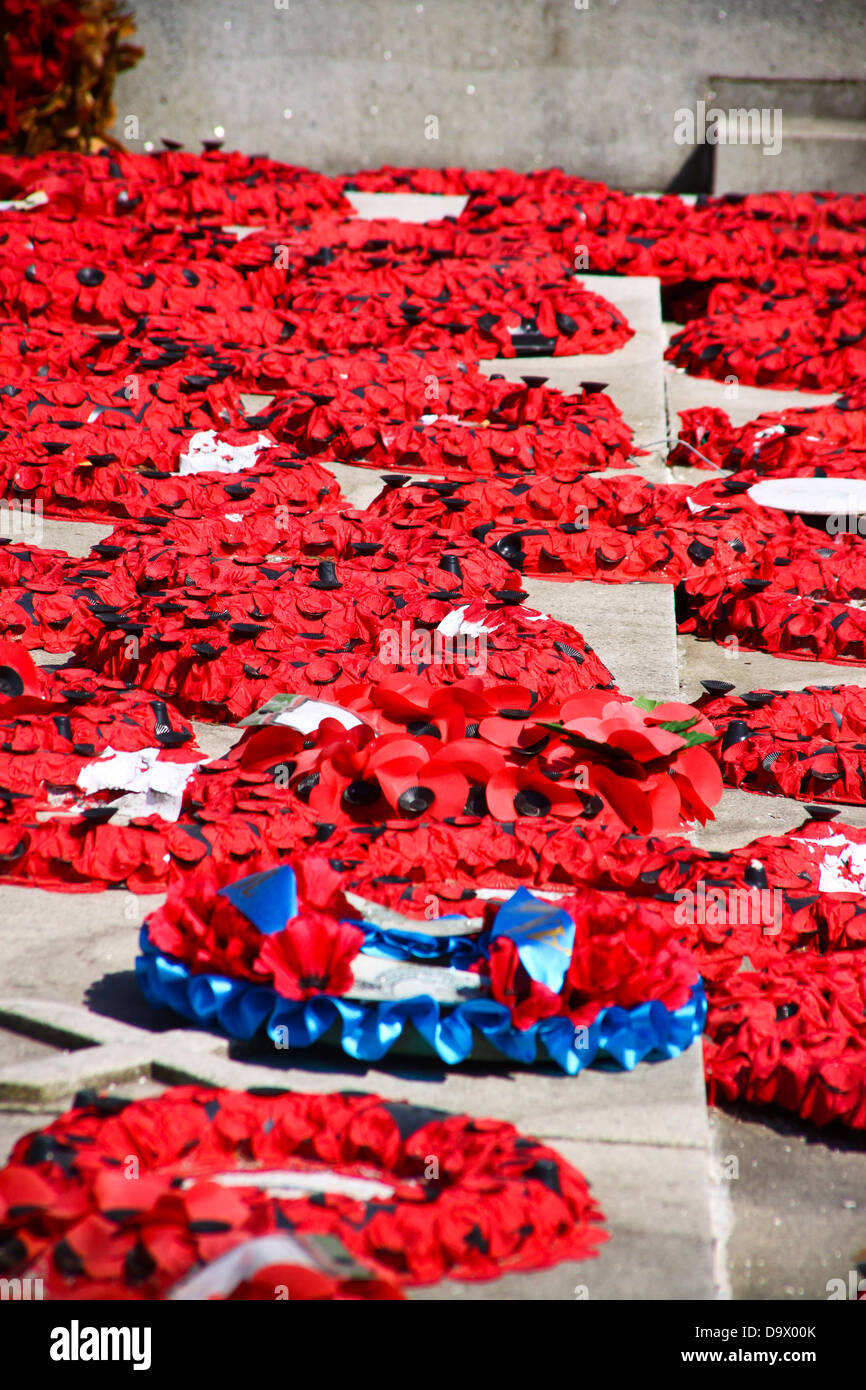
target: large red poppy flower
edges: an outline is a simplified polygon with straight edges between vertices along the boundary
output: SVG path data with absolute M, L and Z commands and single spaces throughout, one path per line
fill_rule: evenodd
M 308 999 L 320 994 L 344 994 L 353 984 L 351 962 L 358 954 L 364 939 L 364 932 L 350 923 L 306 909 L 288 921 L 283 931 L 266 937 L 262 943 L 256 966 L 265 978 L 272 980 L 278 992 L 289 999 Z

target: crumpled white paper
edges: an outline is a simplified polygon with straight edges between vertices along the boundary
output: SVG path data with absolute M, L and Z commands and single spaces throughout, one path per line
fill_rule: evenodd
M 255 466 L 258 454 L 264 450 L 275 447 L 275 443 L 260 433 L 255 443 L 236 445 L 229 444 L 221 439 L 214 429 L 195 433 L 189 441 L 186 452 L 179 455 L 179 475 L 187 475 L 203 472 L 233 473 L 247 470 Z
M 156 815 L 167 821 L 176 821 L 179 817 L 184 791 L 187 783 L 199 765 L 199 761 L 182 763 L 159 760 L 160 749 L 148 748 L 131 752 L 118 752 L 109 746 L 97 760 L 84 766 L 78 775 L 78 785 L 87 796 L 104 791 L 122 791 L 128 793 L 111 803 L 118 813 L 131 818 Z
M 849 841 L 842 833 L 817 840 L 805 840 L 806 843 L 824 851 L 820 862 L 819 892 L 866 892 L 866 843 L 856 843 Z

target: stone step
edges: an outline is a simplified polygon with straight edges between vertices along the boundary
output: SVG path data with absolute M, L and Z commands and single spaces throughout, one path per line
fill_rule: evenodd
M 750 143 L 719 143 L 714 149 L 712 190 L 714 194 L 785 191 L 806 192 L 816 189 L 825 189 L 837 192 L 862 192 L 866 167 L 866 120 L 814 116 L 789 116 L 783 112 L 777 137 L 772 144 Z

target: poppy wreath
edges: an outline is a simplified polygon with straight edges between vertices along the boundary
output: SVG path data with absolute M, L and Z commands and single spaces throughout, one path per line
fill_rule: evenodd
M 538 269 L 524 257 L 497 256 L 495 260 L 456 257 L 453 269 L 444 269 L 438 260 L 414 276 L 406 260 L 389 276 L 381 272 L 365 276 L 358 265 L 343 273 L 339 258 L 322 270 L 308 273 L 294 295 L 289 290 L 282 302 L 286 322 L 294 328 L 293 343 L 306 349 L 324 349 L 330 340 L 337 351 L 364 345 L 389 345 L 421 350 L 447 345 L 457 333 L 463 351 L 477 359 L 608 353 L 624 346 L 633 333 L 620 313 L 604 299 L 570 278 L 568 263 L 556 256 Z M 357 310 L 346 313 L 346 293 L 356 296 Z M 543 287 L 554 275 L 562 282 L 553 289 Z
M 347 355 L 282 351 L 276 346 L 239 370 L 245 381 L 276 392 L 266 414 L 282 441 L 293 443 L 307 454 L 326 453 L 360 465 L 402 467 L 421 457 L 431 472 L 461 475 L 470 466 L 521 467 L 534 440 L 547 445 L 547 453 L 536 449 L 530 458 L 535 472 L 540 472 L 547 456 L 559 472 L 564 472 L 563 441 L 568 443 L 568 467 L 577 472 L 626 465 L 631 445 L 631 432 L 600 383 L 583 382 L 581 392 L 565 396 L 534 375 L 516 383 L 487 375 L 452 349 L 407 350 L 363 348 Z M 440 447 L 451 440 L 454 458 L 437 457 L 422 426 L 438 430 Z M 399 451 L 394 442 L 399 428 L 404 430 Z M 416 426 L 407 440 L 405 426 Z
M 0 641 L 0 722 L 4 780 L 15 779 L 15 766 L 25 763 L 38 765 L 35 783 L 46 779 L 43 758 L 75 754 L 83 760 L 98 756 L 110 745 L 120 753 L 158 745 L 167 760 L 190 761 L 198 757 L 191 725 L 163 703 L 133 689 L 94 675 L 89 669 L 68 667 L 58 672 L 42 672 L 18 644 Z M 68 781 L 72 766 L 62 769 L 58 763 L 59 781 Z
M 196 269 L 170 260 L 150 260 L 138 267 L 124 266 L 116 252 L 108 257 L 107 264 L 94 265 L 69 257 L 39 256 L 35 249 L 16 251 L 7 246 L 0 278 L 0 312 L 6 317 L 36 327 L 44 317 L 56 332 L 60 326 L 71 325 L 113 329 L 131 328 L 139 316 L 184 316 L 194 323 L 211 296 L 220 302 L 220 315 L 228 328 L 244 308 L 253 308 L 249 287 L 242 274 L 231 266 L 199 261 Z
M 247 865 L 251 871 L 322 837 L 321 816 L 280 779 L 289 752 L 307 740 L 280 726 L 253 730 L 223 759 L 201 760 L 188 725 L 167 702 L 82 670 L 68 668 L 53 674 L 38 671 L 18 644 L 6 644 L 2 677 L 11 698 L 0 707 L 0 729 L 5 736 L 1 750 L 4 814 L 0 853 L 4 881 L 54 888 L 124 884 L 137 894 L 160 890 L 172 865 L 190 868 L 202 862 L 228 865 L 234 874 Z M 147 802 L 129 806 L 111 793 L 112 786 L 148 792 Z M 184 763 L 189 771 L 165 779 L 151 764 Z M 407 709 L 417 710 L 423 691 L 434 697 L 434 690 L 418 682 L 413 700 L 401 696 Z M 494 712 L 515 690 L 509 685 L 485 700 Z M 133 765 L 123 753 L 143 750 L 145 766 Z M 149 794 L 150 783 L 154 790 L 171 793 L 171 802 Z M 408 808 L 406 824 L 418 821 L 417 808 Z M 369 705 L 369 693 L 362 687 L 358 706 Z M 363 805 L 354 811 L 372 829 Z M 451 724 L 463 708 L 457 703 L 448 718 Z M 113 784 L 110 774 L 117 771 L 122 780 Z
M 199 343 L 182 333 L 182 324 L 164 315 L 151 321 L 144 315 L 137 320 L 134 333 L 125 336 L 121 329 L 55 324 L 45 315 L 36 326 L 9 322 L 0 324 L 0 361 L 5 379 L 19 387 L 36 377 L 59 382 L 73 377 L 88 386 L 103 376 L 122 376 L 127 392 L 131 384 L 125 379 L 132 374 L 139 378 L 139 390 L 155 383 L 157 373 L 176 371 L 185 391 L 204 391 L 232 375 L 241 359 L 240 350 L 219 349 L 205 340 Z
M 714 482 L 699 490 L 686 485 L 655 485 L 635 475 L 621 475 L 608 479 L 587 479 L 570 486 L 543 478 L 531 484 L 498 474 L 475 485 L 392 479 L 371 510 L 402 524 L 411 517 L 459 532 L 468 531 L 523 574 L 547 577 L 566 574 L 599 582 L 659 582 L 676 584 L 707 569 L 713 574 L 745 571 L 772 540 L 781 548 L 781 537 L 766 511 L 746 497 L 741 489 Z
M 741 648 L 779 654 L 794 659 L 827 661 L 838 664 L 862 664 L 866 656 L 866 614 L 861 610 L 859 585 L 849 599 L 804 596 L 795 574 L 785 585 L 758 577 L 704 578 L 685 581 L 686 614 L 678 629 L 723 643 L 734 634 Z M 832 547 L 826 547 L 827 559 L 834 555 Z M 827 584 L 837 587 L 835 575 Z
M 641 903 L 567 898 L 554 906 L 521 889 L 499 907 L 489 906 L 485 931 L 467 934 L 462 914 L 444 920 L 436 934 L 379 927 L 350 912 L 337 875 L 324 860 L 312 855 L 294 869 L 287 865 L 218 887 L 213 875 L 186 877 L 173 884 L 165 905 L 145 921 L 136 968 L 143 994 L 154 1007 L 168 1007 L 196 1023 L 248 1039 L 264 1029 L 277 1044 L 306 1047 L 330 1038 L 354 1059 L 378 1061 L 413 1030 L 433 1054 L 448 1065 L 460 1064 L 485 1044 L 516 1063 L 531 1064 L 541 1052 L 570 1074 L 603 1059 L 631 1070 L 641 1059 L 677 1056 L 701 1030 L 705 1006 L 698 970 L 663 919 Z
M 48 1299 L 158 1299 L 176 1297 L 185 1280 L 264 1235 L 288 1237 L 314 1250 L 318 1237 L 338 1242 L 361 1269 L 348 1279 L 293 1267 L 239 1295 L 273 1299 L 275 1286 L 287 1285 L 290 1299 L 394 1297 L 399 1288 L 453 1279 L 482 1280 L 592 1257 L 606 1238 L 602 1215 L 582 1175 L 553 1150 L 500 1121 L 456 1115 L 369 1095 L 234 1092 L 189 1085 L 170 1089 L 157 1099 L 128 1101 L 87 1093 L 46 1129 L 20 1138 L 0 1176 L 0 1231 L 7 1269 L 42 1279 Z
M 507 603 L 456 604 L 437 587 L 436 596 L 414 600 L 351 582 L 349 564 L 335 570 L 344 593 L 333 594 L 334 567 L 322 562 L 319 581 L 292 583 L 298 571 L 285 566 L 272 590 L 252 584 L 223 597 L 193 586 L 169 591 L 137 609 L 118 612 L 115 604 L 79 608 L 88 614 L 88 633 L 76 649 L 81 660 L 171 701 L 190 716 L 219 721 L 247 717 L 274 694 L 286 691 L 340 701 L 343 689 L 405 671 L 435 687 L 483 671 L 487 683 L 532 679 L 539 697 L 563 698 L 596 685 L 610 686 L 611 675 L 572 627 Z M 34 645 L 49 644 L 44 634 L 25 638 Z M 386 578 L 396 586 L 400 574 L 392 569 Z M 254 565 L 245 574 L 262 572 Z
M 790 194 L 785 192 L 699 199 L 695 206 L 686 206 L 676 194 L 658 199 L 632 197 L 606 188 L 597 204 L 584 204 L 584 240 L 592 265 L 602 273 L 658 275 L 664 286 L 672 286 L 687 303 L 695 298 L 695 281 L 705 296 L 697 302 L 705 308 L 707 291 L 719 282 L 740 282 L 768 292 L 802 288 L 804 275 L 840 263 L 856 266 L 864 251 L 864 201 L 861 195 Z
M 307 582 L 323 595 L 339 595 L 345 586 L 343 576 L 371 588 L 426 591 L 454 599 L 487 597 L 512 590 L 510 602 L 520 602 L 519 580 L 503 557 L 489 556 L 474 537 L 437 530 L 423 522 L 391 523 L 348 506 L 272 508 L 238 517 L 232 512 L 206 516 L 200 521 L 186 516 L 120 522 L 105 542 L 94 548 L 102 559 L 117 559 L 121 550 L 129 555 L 129 568 L 139 588 L 150 590 L 196 584 L 219 593 L 220 587 L 234 588 L 245 579 L 241 567 L 248 566 L 247 582 L 265 588 L 285 577 L 287 568 L 298 569 L 298 582 Z M 224 509 L 228 502 L 222 497 L 217 505 Z
M 221 386 L 189 394 L 184 377 L 177 376 L 177 390 L 166 381 L 144 383 L 140 393 L 137 376 L 101 378 L 98 387 L 62 383 L 8 384 L 3 388 L 5 436 L 0 443 L 0 492 L 20 507 L 38 501 L 54 515 L 98 519 L 156 515 L 222 516 L 232 501 L 242 514 L 256 508 L 282 506 L 290 512 L 335 504 L 342 500 L 333 476 L 314 462 L 299 459 L 293 449 L 278 444 L 272 435 L 243 428 L 246 418 Z M 229 428 L 225 421 L 236 420 L 242 429 Z
M 508 827 L 498 828 L 502 846 L 491 840 L 484 848 L 487 867 L 498 854 L 498 869 L 482 868 L 476 883 L 462 866 L 471 862 L 473 830 L 421 829 L 413 835 L 385 833 L 354 849 L 360 830 L 330 833 L 322 845 L 330 867 L 341 873 L 352 902 L 381 901 L 414 918 L 427 916 L 431 897 L 475 917 L 526 881 L 565 900 L 568 880 L 589 886 L 571 904 L 605 900 L 612 920 L 642 904 L 665 921 L 674 939 L 687 948 L 704 981 L 710 1006 L 705 1051 L 710 1098 L 780 1104 L 819 1124 L 837 1120 L 859 1129 L 865 1124 L 862 989 L 866 944 L 866 831 L 841 824 L 826 825 L 814 820 L 787 836 L 765 837 L 728 852 L 703 852 L 680 840 L 606 836 L 603 828 L 568 826 L 552 833 L 539 824 L 531 845 L 514 845 L 510 862 L 507 857 Z M 454 835 L 452 867 L 443 838 Z M 534 1008 L 533 993 L 523 980 L 524 996 Z
M 548 384 L 543 376 L 524 375 L 520 381 L 508 380 L 498 374 L 490 375 L 454 348 L 429 349 L 421 353 L 390 346 L 387 350 L 370 348 L 352 354 L 284 352 L 279 379 L 273 382 L 275 396 L 268 412 L 280 412 L 280 428 L 287 430 L 305 425 L 304 443 L 319 444 L 320 428 L 309 429 L 309 422 L 325 421 L 334 429 L 340 424 L 332 406 L 361 412 L 368 420 L 400 418 L 417 421 L 430 414 L 490 422 L 502 426 L 578 422 L 589 425 L 607 415 L 611 428 L 611 442 L 627 453 L 632 436 L 601 382 L 584 382 L 579 392 L 567 394 Z
M 198 471 L 192 476 L 181 476 L 166 468 L 156 468 L 146 456 L 135 462 L 135 445 L 123 459 L 122 454 L 130 440 L 111 431 L 89 432 L 78 448 L 88 451 L 64 457 L 59 448 L 42 458 L 36 445 L 29 457 L 8 455 L 8 468 L 0 461 L 0 477 L 5 478 L 5 495 L 9 509 L 74 520 L 108 521 L 134 519 L 156 526 L 176 518 L 231 519 L 252 520 L 286 517 L 287 524 L 307 511 L 341 505 L 342 499 L 334 477 L 313 461 L 299 460 L 279 446 L 252 470 L 228 476 L 221 472 Z M 152 435 L 146 447 L 149 455 L 154 448 Z
M 709 694 L 698 705 L 722 738 L 720 760 L 724 782 L 753 791 L 790 796 L 805 800 L 863 804 L 866 798 L 866 693 L 860 686 L 807 687 L 802 691 L 754 691 L 735 696 L 717 691 L 715 682 L 705 682 Z
M 707 565 L 702 575 L 687 577 L 681 589 L 683 621 L 680 629 L 723 641 L 735 634 L 741 646 L 806 659 L 822 659 L 840 663 L 862 660 L 861 603 L 866 596 L 866 550 L 863 538 L 853 530 L 828 533 L 795 516 L 777 525 L 771 538 L 751 556 L 746 555 L 739 573 L 720 574 Z M 744 474 L 703 485 L 693 491 L 692 500 L 695 505 L 721 490 L 739 494 L 759 480 L 756 475 Z M 768 519 L 776 512 L 745 499 Z
M 811 823 L 788 837 L 757 841 L 732 855 L 726 866 L 714 865 L 712 874 L 675 894 L 674 917 L 686 926 L 688 942 L 706 983 L 709 1006 L 705 1063 L 710 1100 L 740 1099 L 754 1104 L 778 1104 L 819 1125 L 837 1121 L 861 1130 L 866 1124 L 866 1062 L 863 1003 L 866 974 L 866 910 L 863 897 L 866 874 L 863 830 Z
M 847 825 L 823 825 L 816 814 L 797 831 L 782 837 L 763 837 L 731 851 L 704 851 L 677 837 L 622 835 L 600 823 L 557 823 L 551 819 L 463 827 L 426 822 L 370 827 L 321 827 L 316 850 L 344 880 L 346 892 L 385 905 L 411 918 L 424 919 L 444 904 L 472 917 L 483 915 L 486 902 L 507 896 L 519 887 L 560 896 L 582 889 L 643 899 L 672 923 L 687 928 L 688 943 L 700 953 L 703 973 L 714 979 L 716 960 L 722 970 L 740 964 L 743 955 L 776 950 L 780 936 L 792 948 L 850 949 L 866 944 L 866 922 L 862 901 L 866 870 L 861 864 L 860 832 Z M 745 892 L 742 926 L 756 929 L 738 942 L 726 911 L 712 905 L 710 894 L 714 890 Z
M 760 477 L 825 476 L 829 477 L 862 476 L 866 449 L 866 410 L 841 407 L 794 408 L 779 412 L 765 412 L 744 426 L 735 429 L 724 411 L 707 407 L 680 412 L 682 427 L 668 461 L 670 465 L 704 468 L 712 465 L 734 472 L 748 472 Z
M 727 853 L 701 851 L 677 839 L 621 836 L 602 827 L 565 825 L 555 829 L 549 821 L 527 822 L 518 838 L 515 825 L 461 827 L 418 822 L 405 826 L 330 827 L 318 838 L 326 868 L 316 856 L 311 872 L 328 873 L 358 911 L 382 902 L 418 921 L 428 915 L 431 898 L 471 921 L 527 883 L 566 899 L 571 885 L 585 885 L 571 907 L 600 902 L 593 915 L 611 930 L 621 921 L 666 923 L 670 941 L 686 947 L 705 982 L 710 1002 L 740 988 L 739 977 L 750 972 L 756 979 L 743 998 L 760 1011 L 764 980 L 789 983 L 775 1034 L 766 1015 L 768 1047 L 798 1010 L 798 983 L 803 961 L 828 961 L 822 972 L 824 999 L 832 1005 L 837 1030 L 821 1051 L 804 1054 L 820 1075 L 829 1057 L 844 1060 L 857 1046 L 857 1018 L 846 1003 L 849 980 L 866 953 L 866 855 L 863 830 L 809 822 L 793 835 L 764 838 Z M 300 1046 L 327 1032 L 341 1013 L 346 1050 L 353 1049 L 354 1001 L 336 996 L 342 1006 L 266 996 L 261 983 L 236 978 L 250 932 L 224 904 L 211 937 L 208 914 L 181 908 L 182 925 L 158 912 L 163 950 L 144 931 L 138 970 L 147 998 L 209 1027 L 218 1022 L 230 1033 L 250 1037 L 269 1021 Z M 575 1070 L 575 1024 L 555 1015 L 523 1029 L 491 1037 L 476 1025 L 476 1033 L 515 1061 L 532 1062 L 538 1042 L 567 1070 Z M 550 998 L 515 965 L 510 943 L 501 943 L 490 971 L 523 1021 Z M 786 1104 L 781 1055 L 771 1049 L 764 1076 L 763 1101 Z M 470 1037 L 433 1029 L 427 1014 L 431 1043 L 450 1062 L 461 1060 Z M 344 955 L 325 952 L 327 969 L 351 969 L 358 925 L 351 921 L 339 937 Z M 199 871 L 209 896 L 233 869 L 215 855 Z M 753 1024 L 744 1002 L 734 1052 L 748 1051 Z M 725 1095 L 760 1101 L 756 1092 L 746 1092 L 749 1069 L 739 1065 L 730 1073 L 744 1084 L 738 1093 L 730 1080 Z M 466 964 L 469 946 L 455 929 L 445 947 Z M 300 959 L 280 957 L 281 981 L 299 979 Z M 860 1124 L 843 1096 L 826 1117 Z M 708 1023 L 710 1040 L 727 1037 L 722 1006 Z M 637 1055 L 632 1033 L 619 1060 Z M 383 934 L 368 921 L 363 926 L 381 947 Z M 183 881 L 168 904 L 185 903 Z M 408 1005 L 391 1005 L 404 1026 Z M 610 1052 L 618 1040 L 602 1032 L 602 1041 Z M 216 960 L 219 974 L 199 974 Z M 368 1025 L 362 1046 L 374 1046 Z M 596 1039 L 591 1026 L 587 1042 L 592 1049 Z
M 293 847 L 314 836 L 316 829 L 297 816 L 290 828 L 283 822 L 269 836 L 267 813 L 275 809 L 253 801 L 233 816 L 204 818 L 190 790 L 196 767 L 204 762 L 189 724 L 167 702 L 84 669 L 68 666 L 54 672 L 38 669 L 19 644 L 0 641 L 0 877 L 3 881 L 71 891 L 122 885 L 137 893 L 157 892 L 166 884 L 170 865 L 192 867 L 204 858 L 228 865 L 234 874 L 245 864 L 257 869 L 281 848 Z
M 744 295 L 734 310 L 708 314 L 706 318 L 694 320 L 672 338 L 664 357 L 695 375 L 724 379 L 731 375 L 746 384 L 821 391 L 838 389 L 856 384 L 866 376 L 866 331 L 863 327 L 865 293 L 861 293 L 840 303 L 815 294 L 795 294 L 773 300 L 761 293 Z
M 94 220 L 119 219 L 144 237 L 174 237 L 179 223 L 181 236 L 193 236 L 200 228 L 220 242 L 228 239 L 223 227 L 259 222 L 269 226 L 294 221 L 304 224 L 351 210 L 333 180 L 310 170 L 258 156 L 209 149 L 199 155 L 168 147 L 174 142 L 165 142 L 167 149 L 144 156 L 113 147 L 91 155 L 54 151 L 23 158 L 0 157 L 0 176 L 11 197 L 20 199 L 40 188 L 46 192 L 51 216 Z M 98 235 L 91 226 L 87 229 L 90 237 Z M 161 230 L 168 221 L 169 232 Z
M 347 728 L 337 708 L 325 702 L 317 728 L 311 734 L 273 724 L 249 730 L 224 759 L 212 763 L 192 787 L 192 795 L 213 813 L 243 807 L 253 786 L 258 796 L 291 812 L 300 804 L 319 825 L 375 824 L 424 816 L 470 822 L 490 817 L 503 823 L 525 818 L 598 819 L 604 824 L 645 834 L 674 829 L 693 820 L 707 821 L 722 792 L 721 775 L 713 755 L 701 745 L 715 741 L 715 732 L 693 707 L 676 703 L 633 702 L 615 692 L 587 691 L 564 699 L 538 699 L 533 692 L 512 684 L 482 684 L 477 678 L 431 689 L 419 680 L 394 677 L 348 694 L 349 706 L 367 717 Z
M 809 950 L 782 958 L 759 971 L 745 969 L 716 983 L 710 991 L 709 1035 L 705 1056 L 710 1101 L 739 1099 L 757 1105 L 777 1104 L 820 1126 L 837 1121 L 862 1131 L 866 1125 L 866 950 L 842 952 L 827 956 Z
M 507 467 L 519 473 L 576 477 L 599 468 L 623 466 L 627 461 L 620 420 L 604 396 L 596 406 L 590 394 L 569 420 L 520 423 L 451 418 L 431 409 L 418 420 L 373 416 L 352 408 L 353 402 L 311 408 L 303 397 L 291 403 L 291 428 L 285 417 L 274 427 L 289 435 L 295 447 L 366 467 L 425 471 L 448 478 L 475 477 Z M 303 428 L 297 422 L 303 416 Z

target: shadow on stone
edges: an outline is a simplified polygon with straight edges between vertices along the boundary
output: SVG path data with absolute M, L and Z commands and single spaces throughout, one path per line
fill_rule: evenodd
M 152 1032 L 163 1032 L 182 1025 L 183 1021 L 168 1010 L 155 1010 L 144 998 L 137 983 L 135 972 L 130 970 L 106 974 L 89 987 L 85 995 L 85 1004 L 95 1013 Z

